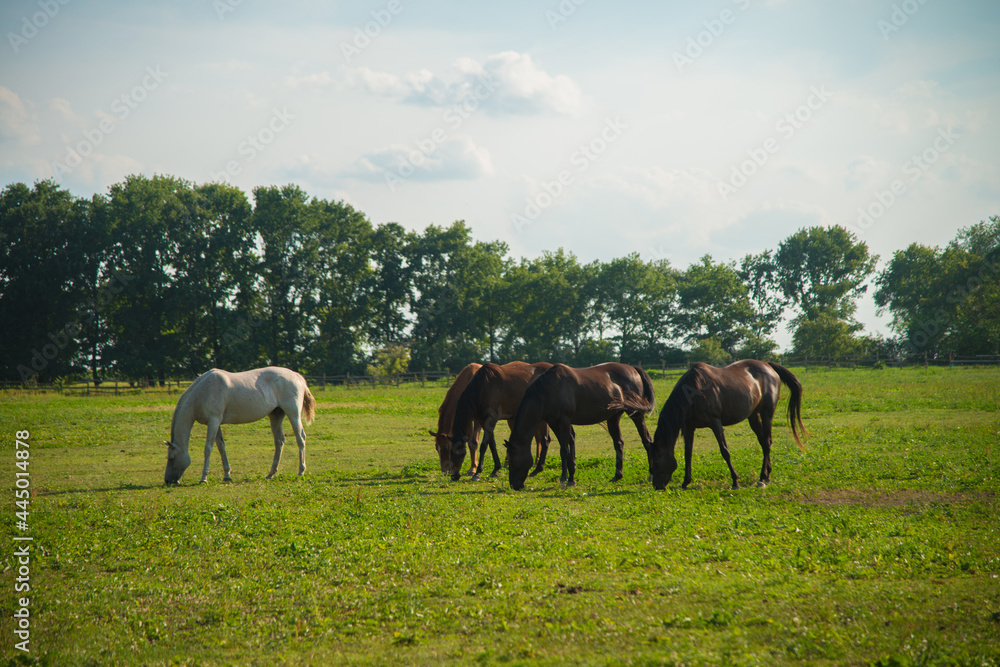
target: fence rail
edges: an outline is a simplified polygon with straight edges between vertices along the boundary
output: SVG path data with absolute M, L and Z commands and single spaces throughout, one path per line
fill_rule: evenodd
M 18 381 L 0 381 L 0 390 L 7 392 L 50 393 L 73 395 L 120 395 L 158 393 L 173 394 L 180 393 L 195 380 L 191 378 L 173 378 L 156 382 L 107 379 L 97 383 L 88 380 L 80 382 L 23 383 Z M 840 368 L 863 369 L 868 368 L 943 367 L 1000 366 L 1000 355 L 981 355 L 973 357 L 957 358 L 938 358 L 914 357 L 896 358 L 878 357 L 825 358 L 804 356 L 786 356 L 779 359 L 782 364 L 790 367 L 810 369 L 827 369 Z M 329 386 L 342 386 L 350 388 L 390 386 L 419 383 L 424 386 L 429 382 L 445 381 L 449 385 L 454 374 L 447 371 L 414 372 L 385 377 L 349 374 L 331 375 L 310 375 L 304 376 L 312 389 L 323 391 Z M 687 369 L 692 362 L 677 364 L 663 364 L 645 367 L 652 377 L 662 379 Z
M 91 380 L 76 382 L 24 383 L 17 381 L 0 381 L 0 390 L 7 392 L 59 393 L 69 395 L 117 395 L 159 393 L 171 394 L 179 393 L 188 387 L 196 378 L 173 378 L 160 381 L 133 381 L 117 379 L 106 379 L 96 383 Z M 325 390 L 327 386 L 367 387 L 386 386 L 399 386 L 405 383 L 419 383 L 423 385 L 444 379 L 449 381 L 454 375 L 447 371 L 430 371 L 418 373 L 407 373 L 386 377 L 348 374 L 336 375 L 304 375 L 311 389 Z

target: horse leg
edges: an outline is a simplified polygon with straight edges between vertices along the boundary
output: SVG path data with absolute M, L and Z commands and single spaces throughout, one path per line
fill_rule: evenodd
M 269 415 L 271 430 L 273 435 L 275 448 L 274 456 L 271 469 L 266 479 L 271 479 L 276 474 L 281 457 L 282 451 L 284 444 L 284 436 L 282 428 L 283 414 L 279 412 L 273 412 Z
M 645 420 L 645 413 L 641 412 L 634 412 L 630 417 L 636 428 L 641 441 L 647 450 L 651 446 L 652 442 Z M 674 460 L 673 467 L 670 471 L 670 475 L 676 468 L 676 460 Z M 650 482 L 652 479 L 652 475 L 650 472 L 649 476 Z
M 682 486 L 683 489 L 687 489 L 692 480 L 693 445 L 695 428 L 684 425 L 683 432 L 685 452 L 685 477 Z M 676 459 L 674 463 L 676 467 Z
M 537 449 L 537 462 L 535 468 L 529 475 L 533 477 L 540 473 L 544 468 L 548 448 L 551 437 L 549 434 L 547 425 L 543 422 L 539 427 L 536 433 Z
M 289 412 L 288 417 L 296 438 L 299 452 L 299 476 L 303 475 L 306 470 L 305 456 L 306 436 L 301 420 L 300 414 Z
M 566 420 L 554 425 L 553 429 L 560 444 L 560 453 L 562 465 L 562 469 L 561 484 L 564 488 L 575 485 L 575 432 L 571 424 Z
M 481 478 L 484 462 L 484 458 L 488 447 L 494 447 L 495 452 L 495 445 L 491 445 L 493 429 L 495 425 L 495 421 L 489 418 L 483 422 L 482 431 L 482 439 L 479 445 L 479 449 L 477 465 L 472 475 L 472 479 L 477 481 Z
M 482 428 L 478 423 L 473 422 L 473 430 L 472 437 L 468 442 L 470 461 L 470 467 L 467 474 L 474 477 L 478 474 L 479 462 L 480 458 L 478 454 L 479 440 Z
M 722 424 L 720 420 L 714 420 L 711 426 L 718 442 L 721 454 L 730 470 L 732 481 L 732 489 L 739 489 L 738 476 L 732 464 L 730 452 L 726 441 Z
M 611 417 L 607 421 L 608 431 L 612 438 L 615 454 L 616 467 L 614 477 L 609 481 L 614 482 L 619 481 L 623 476 L 623 452 L 624 442 L 620 427 L 620 421 L 621 413 Z
M 232 481 L 231 474 L 231 468 L 228 460 L 222 432 L 220 427 L 217 432 L 216 438 L 216 442 L 222 461 L 224 473 L 223 481 Z
M 490 451 L 493 457 L 494 465 L 494 469 L 490 475 L 490 479 L 496 479 L 502 466 L 502 464 L 498 454 L 495 437 L 495 429 L 497 421 L 493 419 L 489 433 L 489 445 Z
M 211 417 L 207 422 L 207 432 L 205 449 L 204 454 L 204 463 L 202 476 L 200 482 L 204 483 L 207 479 L 209 472 L 210 458 L 213 446 L 220 429 L 220 420 Z
M 770 457 L 770 452 L 772 443 L 771 430 L 771 418 L 762 415 L 758 412 L 750 416 L 748 420 L 752 429 L 757 437 L 762 450 L 762 466 L 759 480 L 757 484 L 758 487 L 763 487 L 770 483 L 771 462 Z

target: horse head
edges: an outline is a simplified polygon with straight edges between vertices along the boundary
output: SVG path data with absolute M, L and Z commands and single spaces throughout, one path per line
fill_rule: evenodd
M 451 460 L 451 452 L 452 448 L 450 439 L 448 435 L 429 429 L 428 431 L 435 439 L 435 449 L 439 455 L 439 459 L 442 472 L 446 473 L 450 473 L 452 469 Z
M 507 450 L 509 473 L 509 481 L 510 485 L 513 490 L 522 490 L 533 462 L 533 458 L 531 452 L 530 442 L 518 443 L 512 443 L 509 441 L 504 441 L 504 446 Z
M 467 438 L 463 436 L 451 438 L 450 456 L 452 480 L 457 482 L 461 476 L 461 467 L 465 457 L 467 446 Z
M 677 461 L 672 452 L 673 446 L 667 444 L 666 438 L 658 427 L 651 443 L 643 443 L 647 453 L 650 480 L 656 490 L 664 490 L 671 479 L 673 473 L 677 467 Z M 676 433 L 673 440 L 676 441 Z
M 164 478 L 164 485 L 177 484 L 184 472 L 191 462 L 190 454 L 186 451 L 181 451 L 181 448 L 174 442 L 164 441 L 168 448 L 168 452 L 167 463 Z

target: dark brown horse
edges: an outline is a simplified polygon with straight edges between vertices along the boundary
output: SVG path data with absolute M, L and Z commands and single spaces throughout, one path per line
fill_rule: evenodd
M 451 473 L 453 469 L 452 462 L 452 449 L 451 436 L 453 432 L 456 407 L 460 396 L 481 366 L 477 363 L 470 363 L 461 371 L 448 391 L 439 409 L 439 415 L 437 431 L 429 430 L 430 434 L 435 438 L 435 446 L 438 453 L 442 472 Z M 470 459 L 469 475 L 474 474 L 477 464 L 477 454 L 478 438 L 481 427 L 479 423 L 471 422 L 463 426 L 465 434 L 472 431 L 468 443 Z
M 616 471 L 612 481 L 621 480 L 623 469 L 623 440 L 620 428 L 621 414 L 628 414 L 635 424 L 640 437 L 648 450 L 650 439 L 644 416 L 653 410 L 655 399 L 651 378 L 640 368 L 618 363 L 607 363 L 578 370 L 558 363 L 534 381 L 528 388 L 517 411 L 508 447 L 510 485 L 515 490 L 522 489 L 532 462 L 530 438 L 540 424 L 547 423 L 559 440 L 562 463 L 562 482 L 565 487 L 575 485 L 575 432 L 572 425 L 595 424 L 606 421 L 613 441 L 616 455 Z
M 533 380 L 541 375 L 553 365 L 545 362 L 530 364 L 519 360 L 502 365 L 487 363 L 479 369 L 460 396 L 455 410 L 454 427 L 452 431 L 452 479 L 458 481 L 469 434 L 469 425 L 474 421 L 482 425 L 484 433 L 479 451 L 478 464 L 472 476 L 477 480 L 482 472 L 485 453 L 488 445 L 493 456 L 495 468 L 489 477 L 497 477 L 501 464 L 497 451 L 494 432 L 495 426 L 500 419 L 512 420 L 526 390 Z M 545 424 L 540 424 L 534 435 L 538 443 L 540 464 L 533 474 L 541 471 L 549 442 L 548 429 Z
M 652 443 L 647 449 L 649 468 L 654 488 L 660 490 L 665 488 L 677 466 L 674 450 L 679 433 L 683 432 L 685 447 L 685 477 L 682 487 L 687 488 L 691 482 L 692 454 L 694 433 L 697 428 L 711 428 L 718 442 L 721 454 L 730 469 L 733 490 L 739 488 L 738 477 L 733 467 L 723 427 L 748 420 L 762 448 L 763 460 L 758 486 L 764 486 L 770 482 L 771 463 L 772 423 L 779 397 L 781 382 L 787 384 L 791 392 L 788 408 L 788 416 L 793 436 L 800 449 L 805 452 L 799 436 L 799 430 L 806 434 L 801 421 L 802 384 L 792 373 L 777 363 L 743 359 L 721 369 L 697 362 L 680 378 L 662 409 Z

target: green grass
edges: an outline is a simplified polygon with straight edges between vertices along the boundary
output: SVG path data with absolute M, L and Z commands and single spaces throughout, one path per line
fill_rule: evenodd
M 198 485 L 203 426 L 192 437 L 193 463 L 177 488 L 161 486 L 174 396 L 81 397 L 10 395 L 0 397 L 0 438 L 7 499 L 0 520 L 4 533 L 0 664 L 103 665 L 669 664 L 1000 665 L 1000 438 L 1000 370 L 892 370 L 797 371 L 805 386 L 806 454 L 795 448 L 783 416 L 776 422 L 771 486 L 734 490 L 710 432 L 697 432 L 692 489 L 655 492 L 646 480 L 645 455 L 627 419 L 625 480 L 611 484 L 614 462 L 609 438 L 601 427 L 579 427 L 577 487 L 560 489 L 558 449 L 553 448 L 547 469 L 516 494 L 500 480 L 451 482 L 440 472 L 430 435 L 444 386 L 317 391 L 318 414 L 308 433 L 307 476 L 297 478 L 294 442 L 288 446 L 277 478 L 265 481 L 273 451 L 266 422 L 225 429 L 234 482 L 224 483 L 217 453 L 206 485 Z M 13 650 L 16 561 L 9 547 L 15 534 L 14 431 L 31 430 L 31 653 Z M 748 487 L 760 471 L 760 451 L 747 424 L 727 428 L 735 467 Z M 655 382 L 661 405 L 677 375 Z

